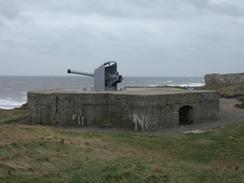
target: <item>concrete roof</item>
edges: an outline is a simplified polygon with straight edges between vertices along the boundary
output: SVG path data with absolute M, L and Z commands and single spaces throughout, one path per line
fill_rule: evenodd
M 168 95 L 177 94 L 196 93 L 210 93 L 215 92 L 217 91 L 207 90 L 197 90 L 183 89 L 168 87 L 132 87 L 128 88 L 124 89 L 126 90 L 112 91 L 99 92 L 91 91 L 85 91 L 82 89 L 55 89 L 36 91 L 31 91 L 27 93 L 31 93 L 50 94 L 57 94 L 68 93 L 72 94 L 73 93 L 77 93 L 102 94 L 109 94 L 107 93 L 114 94 L 134 95 Z

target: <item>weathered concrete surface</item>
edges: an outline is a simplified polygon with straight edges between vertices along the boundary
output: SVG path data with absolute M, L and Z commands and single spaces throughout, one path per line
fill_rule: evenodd
M 231 74 L 211 74 L 205 75 L 205 82 L 207 86 L 214 87 L 228 86 L 243 85 L 244 83 L 244 73 L 235 73 Z
M 219 96 L 217 92 L 211 91 L 193 91 L 169 88 L 130 88 L 125 91 L 111 92 L 90 92 L 65 90 L 61 91 L 40 91 L 28 92 L 28 97 L 29 117 L 31 122 L 39 124 L 65 126 L 95 126 L 102 127 L 127 128 L 139 131 L 151 130 L 173 126 L 178 126 L 180 118 L 179 111 L 184 106 L 194 109 L 192 113 L 189 112 L 182 118 L 193 119 L 192 123 L 199 123 L 204 121 L 215 120 L 219 118 Z M 193 115 L 189 118 L 187 117 Z

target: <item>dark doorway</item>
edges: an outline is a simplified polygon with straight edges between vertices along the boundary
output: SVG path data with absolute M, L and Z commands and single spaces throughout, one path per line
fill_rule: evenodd
M 189 106 L 184 106 L 180 108 L 179 111 L 179 125 L 188 125 L 193 123 L 193 107 Z

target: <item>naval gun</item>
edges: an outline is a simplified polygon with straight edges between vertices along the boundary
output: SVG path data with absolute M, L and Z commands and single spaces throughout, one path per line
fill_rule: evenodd
M 110 62 L 106 62 L 95 70 L 95 72 L 93 73 L 82 72 L 76 71 L 69 69 L 67 71 L 68 74 L 76 74 L 85 76 L 94 77 L 94 85 L 95 91 L 113 91 L 117 90 L 117 84 L 121 82 L 122 82 L 123 78 L 119 73 L 117 70 L 117 62 L 113 61 L 108 61 Z

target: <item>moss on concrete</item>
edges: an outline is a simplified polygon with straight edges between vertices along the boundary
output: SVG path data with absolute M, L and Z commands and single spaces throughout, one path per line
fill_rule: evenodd
M 236 106 L 240 108 L 244 108 L 244 96 L 239 97 L 238 99 L 240 103 L 236 105 Z

